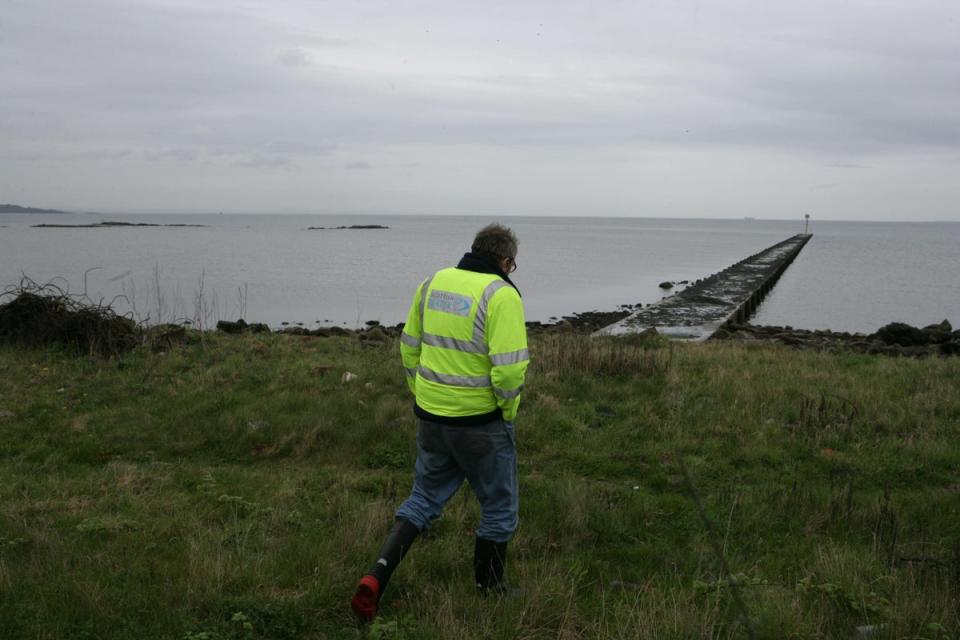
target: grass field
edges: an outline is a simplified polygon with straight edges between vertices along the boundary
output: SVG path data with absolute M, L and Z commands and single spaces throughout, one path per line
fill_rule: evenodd
M 376 623 L 363 627 L 354 622 L 347 601 L 411 486 L 415 427 L 395 342 L 362 345 L 354 338 L 309 339 L 279 335 L 204 336 L 160 354 L 141 348 L 113 361 L 0 346 L 0 452 L 0 639 L 111 638 L 240 639 L 267 638 L 723 638 L 854 638 L 857 626 L 874 625 L 872 638 L 958 638 L 960 626 L 960 358 L 916 360 L 792 351 L 779 347 L 721 344 L 649 346 L 568 336 L 535 336 L 531 346 L 534 360 L 516 428 L 520 460 L 521 526 L 511 546 L 507 573 L 526 593 L 517 600 L 479 599 L 472 589 L 472 539 L 479 508 L 465 487 L 396 572 Z M 731 568 L 726 574 L 714 544 Z M 734 600 L 741 594 L 747 619 Z M 694 492 L 710 524 L 697 511 Z

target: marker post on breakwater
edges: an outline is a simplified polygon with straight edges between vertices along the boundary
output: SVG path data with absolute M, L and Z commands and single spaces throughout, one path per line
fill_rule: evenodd
M 672 339 L 692 341 L 702 341 L 708 339 L 722 326 L 728 322 L 745 322 L 755 311 L 761 302 L 812 236 L 803 232 L 774 245 L 696 283 L 680 292 L 638 311 L 614 324 L 597 331 L 594 335 L 623 335 L 642 332 L 651 328 Z

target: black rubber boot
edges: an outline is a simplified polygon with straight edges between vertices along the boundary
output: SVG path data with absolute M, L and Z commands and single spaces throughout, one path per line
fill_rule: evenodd
M 376 578 L 379 583 L 379 594 L 382 595 L 392 574 L 413 543 L 419 533 L 418 528 L 409 521 L 398 518 L 381 548 L 377 561 L 368 573 Z
M 503 577 L 507 550 L 507 542 L 500 543 L 477 537 L 475 541 L 474 560 L 475 578 L 478 589 L 483 593 L 491 593 L 500 594 L 508 590 Z

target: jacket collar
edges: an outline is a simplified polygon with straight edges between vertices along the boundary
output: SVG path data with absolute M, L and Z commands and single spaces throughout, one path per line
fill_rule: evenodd
M 483 256 L 468 251 L 461 259 L 456 268 L 479 273 L 493 274 L 498 276 L 509 284 L 520 294 L 519 290 L 506 273 L 501 270 L 498 265 L 491 260 Z

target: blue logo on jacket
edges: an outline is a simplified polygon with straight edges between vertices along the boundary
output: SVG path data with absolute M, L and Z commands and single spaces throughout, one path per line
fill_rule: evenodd
M 427 305 L 429 309 L 452 314 L 463 317 L 469 317 L 473 301 L 471 297 L 466 296 L 446 291 L 433 289 L 430 293 Z

